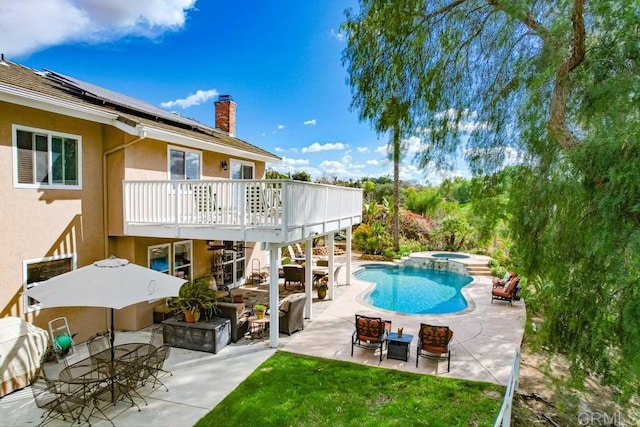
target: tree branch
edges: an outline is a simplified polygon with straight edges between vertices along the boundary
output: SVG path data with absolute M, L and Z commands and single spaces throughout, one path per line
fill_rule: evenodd
M 439 15 L 444 14 L 445 14 L 456 7 L 468 1 L 469 0 L 456 0 L 452 2 L 435 11 L 430 13 L 423 16 L 423 21 L 426 21 Z
M 561 65 L 556 73 L 555 85 L 553 90 L 550 107 L 550 117 L 547 126 L 548 131 L 551 136 L 557 139 L 561 147 L 565 150 L 571 150 L 576 147 L 578 140 L 570 131 L 567 127 L 566 122 L 566 110 L 567 100 L 570 90 L 571 82 L 568 75 L 584 60 L 585 50 L 584 0 L 574 0 L 574 6 L 572 14 L 572 24 L 573 32 L 572 37 L 571 54 Z
M 574 0 L 574 5 L 572 13 L 572 31 L 571 54 L 560 66 L 557 71 L 550 104 L 550 117 L 546 127 L 550 136 L 557 140 L 563 150 L 572 150 L 578 143 L 577 139 L 568 128 L 566 122 L 566 108 L 571 85 L 569 74 L 584 60 L 585 50 L 584 0 Z M 555 43 L 548 29 L 535 19 L 533 13 L 529 12 L 518 18 L 524 25 L 540 36 L 545 43 Z M 501 0 L 488 0 L 488 4 L 505 11 Z
M 540 22 L 536 20 L 532 12 L 528 11 L 520 16 L 513 16 L 517 19 L 530 29 L 540 36 L 543 40 L 548 41 L 552 39 L 551 35 L 547 27 L 546 27 Z M 508 14 L 508 7 L 502 4 L 501 0 L 488 0 L 488 4 Z M 512 3 L 509 0 L 508 4 Z

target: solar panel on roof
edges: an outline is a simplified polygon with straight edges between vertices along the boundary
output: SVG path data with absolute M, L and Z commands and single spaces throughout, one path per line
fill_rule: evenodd
M 214 131 L 216 130 L 202 123 L 184 116 L 161 109 L 144 101 L 115 92 L 65 75 L 48 70 L 46 70 L 46 76 L 62 84 L 73 87 L 77 90 L 101 100 L 116 104 L 126 108 L 137 110 L 143 113 L 187 125 L 192 127 Z

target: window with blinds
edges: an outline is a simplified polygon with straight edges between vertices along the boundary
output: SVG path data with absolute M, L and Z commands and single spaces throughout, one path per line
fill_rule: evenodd
M 15 155 L 15 181 L 17 186 L 40 187 L 44 186 L 66 188 L 80 187 L 80 138 L 69 135 L 58 135 L 40 130 L 14 127 Z

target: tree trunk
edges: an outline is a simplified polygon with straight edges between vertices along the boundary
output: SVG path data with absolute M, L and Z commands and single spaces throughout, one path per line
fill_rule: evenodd
M 394 173 L 393 202 L 393 246 L 395 252 L 399 252 L 399 226 L 400 228 L 399 219 L 399 184 L 400 140 L 400 132 L 399 125 L 395 123 L 393 134 L 393 151 Z

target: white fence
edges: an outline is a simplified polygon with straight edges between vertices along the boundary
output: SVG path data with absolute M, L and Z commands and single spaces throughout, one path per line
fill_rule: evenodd
M 511 373 L 508 382 L 506 392 L 502 406 L 494 425 L 494 427 L 508 427 L 510 426 L 514 395 L 518 387 L 520 363 L 520 349 L 518 346 L 515 353 Z

